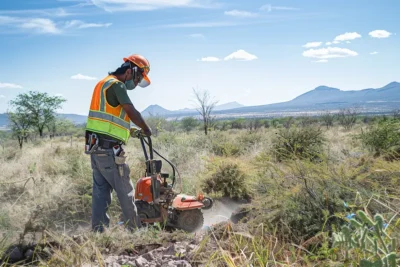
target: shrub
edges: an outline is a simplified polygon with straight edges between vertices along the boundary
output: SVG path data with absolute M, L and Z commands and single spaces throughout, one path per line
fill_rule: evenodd
M 239 164 L 233 161 L 227 160 L 223 160 L 221 161 L 212 162 L 208 167 L 209 173 L 203 181 L 201 186 L 203 191 L 208 194 L 213 193 L 221 195 L 223 197 L 227 197 L 235 199 L 243 199 L 250 200 L 250 192 L 248 186 L 248 180 L 251 178 L 247 174 L 245 170 L 243 170 Z
M 362 133 L 355 137 L 360 139 L 363 145 L 364 145 L 372 151 L 374 152 L 375 156 L 385 155 L 391 159 L 400 159 L 400 123 L 395 121 L 381 121 L 381 122 L 370 127 L 368 131 Z
M 319 158 L 321 154 L 325 140 L 322 132 L 320 128 L 310 127 L 303 127 L 301 128 L 294 127 L 287 129 L 281 129 L 276 133 L 276 137 L 272 141 L 273 153 L 276 157 L 278 161 L 297 158 L 302 159 L 308 159 L 315 160 Z

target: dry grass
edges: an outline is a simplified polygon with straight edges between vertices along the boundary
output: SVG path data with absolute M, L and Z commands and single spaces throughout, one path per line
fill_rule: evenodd
M 223 225 L 213 229 L 199 244 L 200 248 L 192 258 L 193 262 L 208 260 L 210 266 L 328 266 L 341 259 L 333 258 L 334 252 L 329 246 L 329 233 L 335 229 L 336 224 L 345 222 L 345 216 L 356 208 L 366 208 L 372 213 L 381 211 L 388 219 L 400 212 L 399 163 L 371 157 L 365 149 L 353 139 L 352 135 L 361 132 L 358 127 L 349 132 L 336 127 L 323 131 L 327 141 L 322 162 L 314 163 L 304 161 L 276 162 L 271 152 L 272 142 L 276 129 L 262 129 L 255 132 L 244 130 L 230 130 L 226 132 L 211 132 L 207 137 L 200 133 L 162 133 L 153 139 L 154 148 L 175 163 L 183 179 L 183 189 L 186 193 L 194 194 L 201 190 L 201 181 L 209 174 L 208 163 L 218 161 L 239 162 L 245 171 L 254 201 L 250 218 L 246 223 L 235 225 Z M 138 241 L 146 243 L 161 243 L 177 239 L 192 239 L 192 235 L 169 234 L 156 229 L 130 234 L 118 227 L 111 227 L 110 232 L 104 235 L 96 235 L 88 232 L 91 212 L 91 176 L 90 159 L 83 152 L 83 139 L 73 138 L 72 147 L 69 139 L 59 138 L 26 145 L 22 151 L 6 147 L 0 157 L 0 248 L 19 240 L 24 232 L 24 239 L 55 240 L 63 246 L 53 248 L 55 252 L 45 260 L 52 266 L 74 266 L 95 260 L 101 262 L 105 254 L 118 253 L 134 248 Z M 131 139 L 126 149 L 131 170 L 131 178 L 134 182 L 144 174 L 144 159 L 138 140 Z M 113 196 L 113 203 L 110 209 L 111 224 L 115 226 L 118 221 L 120 211 L 117 198 Z M 81 234 L 79 241 L 72 238 L 73 234 Z M 344 202 L 352 207 L 345 209 Z M 163 169 L 170 171 L 167 163 Z

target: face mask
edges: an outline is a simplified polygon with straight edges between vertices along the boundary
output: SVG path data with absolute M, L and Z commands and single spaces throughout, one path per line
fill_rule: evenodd
M 135 85 L 133 81 L 134 80 L 129 80 L 125 82 L 125 87 L 126 85 L 127 90 L 131 90 L 135 89 L 136 86 Z

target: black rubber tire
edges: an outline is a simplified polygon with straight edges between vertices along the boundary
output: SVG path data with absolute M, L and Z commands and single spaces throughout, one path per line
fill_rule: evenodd
M 195 210 L 191 210 L 181 211 L 178 216 L 177 223 L 177 228 L 178 228 L 185 231 L 190 233 L 194 232 L 202 227 L 204 222 L 203 212 L 199 209 L 193 209 Z

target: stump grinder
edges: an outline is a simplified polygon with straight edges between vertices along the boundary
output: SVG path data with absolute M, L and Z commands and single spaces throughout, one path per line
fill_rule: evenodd
M 140 140 L 146 162 L 146 168 L 144 176 L 137 181 L 135 192 L 135 202 L 142 224 L 147 225 L 156 223 L 160 223 L 167 227 L 183 230 L 187 232 L 194 232 L 203 226 L 204 219 L 202 210 L 209 209 L 213 206 L 213 199 L 202 194 L 195 196 L 190 196 L 182 193 L 182 180 L 176 166 L 157 152 L 153 147 L 151 138 L 143 135 L 139 130 L 130 136 L 135 136 Z M 154 153 L 170 165 L 172 169 L 172 176 L 168 173 L 162 172 L 162 160 L 154 159 Z M 180 192 L 175 192 L 176 182 L 176 173 L 180 180 L 181 189 Z M 148 146 L 149 152 L 147 153 L 146 145 Z

